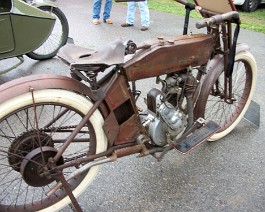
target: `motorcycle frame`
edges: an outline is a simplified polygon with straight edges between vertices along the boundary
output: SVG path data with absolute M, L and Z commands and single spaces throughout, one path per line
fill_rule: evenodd
M 12 81 L 1 86 L 0 91 L 0 104 L 25 93 L 31 93 L 33 106 L 36 114 L 36 107 L 34 99 L 34 95 L 35 91 L 47 89 L 63 89 L 72 91 L 84 96 L 93 103 L 92 107 L 64 142 L 54 157 L 49 159 L 47 165 L 50 169 L 46 177 L 50 177 L 57 180 L 57 184 L 50 190 L 51 194 L 63 186 L 76 211 L 82 211 L 67 181 L 97 165 L 114 161 L 122 157 L 138 153 L 140 157 L 152 155 L 159 161 L 169 150 L 173 149 L 174 141 L 166 147 L 161 147 L 151 144 L 150 139 L 143 125 L 140 120 L 138 110 L 136 103 L 138 97 L 135 85 L 135 80 L 142 79 L 149 77 L 140 72 L 130 77 L 129 63 L 117 65 L 99 81 L 95 80 L 96 75 L 92 75 L 93 81 L 90 78 L 86 80 L 90 83 L 91 87 L 71 78 L 53 75 L 35 75 Z M 232 83 L 231 76 L 226 75 L 228 59 L 228 55 L 232 48 L 232 28 L 230 22 L 224 22 L 207 28 L 207 36 L 215 41 L 210 56 L 207 58 L 208 62 L 203 62 L 199 64 L 184 65 L 183 67 L 174 66 L 173 70 L 164 74 L 171 74 L 179 71 L 183 73 L 191 71 L 194 66 L 198 71 L 196 78 L 199 83 L 194 93 L 192 107 L 188 109 L 188 116 L 190 110 L 194 115 L 194 120 L 204 115 L 197 101 L 207 97 L 200 91 L 209 90 L 223 72 L 225 79 L 225 101 L 232 104 Z M 74 140 L 76 136 L 87 123 L 96 110 L 99 110 L 103 117 L 104 121 L 103 128 L 108 141 L 108 146 L 106 151 L 92 155 L 79 155 L 83 158 L 77 158 L 65 163 L 61 165 L 55 165 L 62 157 L 63 153 Z M 82 165 L 82 167 L 65 178 L 62 173 L 63 168 Z M 239 44 L 236 49 L 236 54 L 250 49 L 246 44 Z M 189 126 L 186 131 L 176 142 L 182 139 L 193 126 Z M 157 78 L 165 72 L 155 71 Z M 164 60 L 164 64 L 159 64 L 161 68 L 170 61 Z M 145 72 L 150 67 L 144 67 L 142 72 Z M 76 70 L 71 70 L 73 74 L 80 73 Z M 132 62 L 134 63 L 141 62 L 141 59 Z M 194 54 L 198 54 L 196 52 L 190 51 Z
M 3 85 L 0 91 L 0 103 L 24 93 L 31 92 L 34 99 L 34 91 L 39 90 L 57 88 L 71 90 L 86 96 L 95 104 L 84 117 L 80 123 L 65 142 L 61 149 L 57 153 L 53 160 L 54 163 L 60 158 L 63 152 L 74 139 L 78 132 L 87 122 L 95 110 L 99 109 L 105 121 L 103 128 L 108 139 L 108 149 L 106 152 L 73 161 L 68 165 L 64 164 L 55 168 L 59 170 L 74 164 L 86 163 L 103 156 L 110 156 L 115 150 L 117 153 L 117 157 L 121 157 L 132 154 L 139 153 L 143 156 L 163 151 L 164 147 L 145 146 L 143 141 L 149 140 L 145 130 L 140 121 L 134 96 L 136 92 L 135 87 L 130 88 L 128 77 L 128 73 L 125 66 L 121 67 L 117 67 L 113 69 L 112 73 L 108 74 L 98 84 L 100 89 L 96 91 L 73 79 L 67 77 L 52 75 L 34 75 L 19 79 Z M 207 34 L 213 37 L 216 42 L 212 49 L 214 53 L 210 57 L 206 69 L 208 73 L 205 75 L 204 80 L 200 80 L 205 73 L 199 71 L 196 78 L 203 84 L 196 87 L 202 90 L 207 86 L 212 86 L 207 83 L 202 82 L 212 81 L 212 78 L 217 79 L 221 72 L 225 73 L 226 66 L 228 58 L 227 52 L 231 49 L 232 41 L 232 36 L 231 23 L 227 23 L 221 25 L 221 31 L 223 35 L 223 43 L 224 51 L 220 53 L 221 45 L 219 25 L 208 28 Z M 232 86 L 231 81 L 226 76 L 226 89 L 227 93 L 226 98 L 228 102 L 231 97 L 231 90 Z M 197 97 L 193 100 L 195 119 L 203 116 L 202 112 L 196 104 Z M 130 110 L 125 113 L 121 113 L 126 117 L 119 117 L 117 120 L 117 116 L 124 107 L 128 108 L 129 105 Z M 238 45 L 236 51 L 240 52 L 248 49 L 248 45 Z M 200 98 L 200 90 L 195 92 Z M 129 79 L 133 80 L 133 84 L 135 79 L 129 76 Z M 185 28 L 189 23 L 185 23 Z M 126 121 L 120 121 L 124 119 Z
M 31 92 L 34 97 L 34 91 L 46 89 L 64 89 L 73 91 L 89 97 L 94 103 L 94 105 L 88 113 L 87 113 L 56 155 L 53 162 L 55 162 L 61 157 L 62 153 L 73 140 L 75 136 L 86 123 L 95 110 L 99 109 L 105 120 L 104 127 L 105 132 L 107 131 L 112 132 L 124 130 L 124 135 L 127 135 L 129 126 L 137 126 L 135 131 L 123 139 L 119 140 L 114 143 L 114 139 L 116 135 L 111 133 L 107 135 L 109 141 L 108 146 L 108 150 L 102 153 L 75 160 L 55 168 L 57 170 L 61 170 L 67 167 L 83 163 L 86 163 L 98 158 L 111 155 L 115 152 L 117 154 L 117 158 L 137 153 L 141 153 L 142 157 L 148 155 L 163 151 L 165 147 L 154 147 L 148 148 L 143 144 L 137 144 L 136 139 L 138 134 L 138 141 L 142 139 L 148 139 L 144 137 L 139 136 L 144 134 L 145 130 L 140 122 L 136 105 L 129 83 L 126 83 L 126 75 L 113 70 L 113 71 L 102 79 L 100 91 L 94 92 L 88 87 L 82 83 L 71 78 L 57 75 L 34 75 L 18 79 L 1 85 L 0 94 L 0 103 L 25 93 Z M 112 99 L 122 102 L 130 101 L 133 110 L 136 115 L 129 123 L 124 125 L 122 129 L 118 128 L 117 121 L 114 116 L 114 110 L 119 106 Z M 213 75 L 216 79 L 224 69 L 224 64 L 228 55 L 216 54 L 211 59 L 208 64 L 208 72 L 201 83 L 210 80 Z M 248 50 L 250 48 L 245 44 L 241 44 L 237 46 L 237 53 Z M 195 113 L 195 119 L 200 112 L 194 101 L 195 107 L 194 111 Z M 116 94 L 116 89 L 122 89 L 125 95 Z M 211 86 L 207 83 L 203 83 L 204 86 Z M 200 73 L 199 79 L 204 73 Z M 110 111 L 109 105 L 112 107 Z M 219 33 L 215 36 L 218 37 Z
M 119 150 L 118 157 L 142 152 L 144 155 L 148 155 L 149 149 L 148 152 L 144 145 L 141 145 L 134 147 L 136 140 L 146 133 L 144 128 L 140 122 L 135 100 L 133 96 L 133 92 L 128 84 L 126 75 L 125 73 L 121 74 L 115 69 L 112 73 L 106 76 L 105 77 L 100 85 L 100 91 L 95 92 L 82 83 L 67 77 L 52 75 L 34 75 L 12 81 L 1 86 L 0 95 L 0 103 L 19 95 L 30 91 L 34 96 L 34 91 L 45 89 L 54 89 L 58 88 L 70 90 L 84 95 L 90 98 L 94 103 L 94 105 L 90 111 L 86 114 L 81 122 L 72 133 L 70 137 L 66 141 L 61 149 L 57 154 L 54 159 L 55 162 L 61 157 L 62 153 L 73 140 L 78 131 L 82 128 L 96 109 L 99 109 L 105 120 L 104 126 L 103 127 L 109 141 L 108 147 L 116 146 L 112 149 L 118 149 L 126 148 L 126 152 L 121 151 Z M 207 69 L 208 73 L 204 78 L 204 82 L 210 80 L 211 76 L 215 73 L 215 77 L 222 72 L 227 62 L 227 55 L 219 52 L 211 57 Z M 128 123 L 124 124 L 120 127 L 118 122 L 115 116 L 115 112 L 123 103 L 127 105 L 131 105 L 131 110 L 129 113 L 124 115 L 127 116 Z M 223 37 L 224 48 L 225 52 L 231 45 L 231 25 L 229 22 L 226 27 L 222 25 L 222 34 L 228 34 L 228 37 Z M 88 162 L 100 157 L 110 155 L 109 151 L 76 162 L 79 163 Z M 242 44 L 237 46 L 237 52 L 245 51 L 249 49 L 248 45 Z M 201 112 L 194 101 L 195 108 L 194 110 L 196 119 L 201 115 Z M 214 37 L 219 39 L 220 37 L 218 30 L 220 26 L 216 26 Z M 231 90 L 231 83 L 228 79 L 227 84 L 228 97 Z M 218 41 L 215 47 L 217 51 L 220 47 L 220 42 Z M 115 141 L 119 131 L 124 133 Z M 204 73 L 199 72 L 198 79 L 200 79 Z M 203 83 L 204 86 L 210 86 L 209 83 Z M 156 148 L 159 152 L 163 150 L 163 148 Z M 122 90 L 119 94 L 115 91 Z M 146 136 L 145 136 L 140 139 L 146 139 Z M 122 67 L 119 67 L 122 73 Z M 110 80 L 108 81 L 110 77 L 109 75 L 112 75 Z M 120 93 L 124 93 L 121 97 Z M 60 166 L 56 168 L 60 169 Z

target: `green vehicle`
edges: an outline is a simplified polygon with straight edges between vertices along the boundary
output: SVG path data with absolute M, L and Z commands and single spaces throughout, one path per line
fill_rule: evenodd
M 0 60 L 16 57 L 20 60 L 16 65 L 4 70 L 0 70 L 0 75 L 11 70 L 24 62 L 23 55 L 25 55 L 36 60 L 42 60 L 49 59 L 55 56 L 61 46 L 63 46 L 67 41 L 69 30 L 68 22 L 64 14 L 57 6 L 50 2 L 33 2 L 29 4 L 20 0 L 0 0 L 0 27 L 1 31 L 0 36 Z

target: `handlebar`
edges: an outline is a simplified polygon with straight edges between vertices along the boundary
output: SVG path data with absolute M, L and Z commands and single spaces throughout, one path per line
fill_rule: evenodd
M 187 8 L 191 8 L 189 9 L 192 10 L 196 9 L 196 7 L 198 7 L 200 12 L 204 14 L 211 15 L 216 15 L 217 13 L 207 10 L 197 6 L 197 5 L 194 4 L 186 1 L 184 0 L 174 0 L 177 2 L 181 4 L 185 5 L 186 10 Z
M 234 11 L 230 11 L 232 12 L 227 12 L 229 13 L 215 15 L 209 18 L 207 18 L 201 21 L 196 23 L 196 28 L 199 29 L 204 27 L 209 26 L 213 24 L 218 24 L 223 22 L 224 21 L 230 21 L 234 23 L 239 23 L 239 16 L 238 12 Z
M 196 28 L 200 29 L 201 28 L 214 24 L 218 24 L 224 21 L 230 21 L 234 23 L 239 23 L 240 21 L 238 12 L 234 11 L 222 14 L 218 14 L 211 11 L 207 10 L 195 5 L 195 4 L 188 2 L 184 0 L 174 0 L 177 2 L 184 5 L 185 5 L 186 10 L 188 8 L 191 10 L 195 9 L 200 12 L 200 13 L 205 14 L 212 16 L 212 17 L 204 19 L 205 20 L 196 23 Z

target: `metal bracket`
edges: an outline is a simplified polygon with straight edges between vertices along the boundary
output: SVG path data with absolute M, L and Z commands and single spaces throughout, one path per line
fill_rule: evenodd
M 13 66 L 9 68 L 2 71 L 0 71 L 0 75 L 1 75 L 10 71 L 16 68 L 24 62 L 24 60 L 23 56 L 18 56 L 17 59 L 19 59 L 19 62 Z

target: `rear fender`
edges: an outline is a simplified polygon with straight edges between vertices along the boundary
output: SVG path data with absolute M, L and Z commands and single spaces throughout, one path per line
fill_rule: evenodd
M 33 90 L 54 89 L 63 89 L 72 91 L 80 94 L 81 95 L 86 96 L 90 98 L 92 102 L 95 102 L 96 100 L 95 96 L 92 93 L 89 87 L 74 79 L 65 76 L 55 75 L 32 75 L 30 76 L 24 77 L 10 81 L 10 82 L 5 83 L 0 86 L 0 104 L 8 100 L 29 92 L 33 89 Z M 107 117 L 106 107 L 102 103 L 100 106 L 100 110 L 102 113 L 103 117 Z

